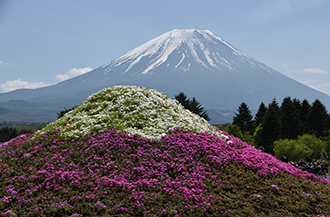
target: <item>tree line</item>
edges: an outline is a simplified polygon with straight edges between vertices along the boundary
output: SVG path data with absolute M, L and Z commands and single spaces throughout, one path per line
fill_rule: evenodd
M 262 150 L 275 156 L 286 155 L 294 156 L 293 154 L 296 149 L 296 153 L 304 149 L 306 154 L 301 154 L 301 159 L 308 160 L 320 156 L 322 149 L 328 153 L 330 147 L 326 141 L 330 141 L 330 117 L 325 106 L 317 98 L 311 105 L 306 99 L 302 101 L 295 98 L 285 97 L 280 106 L 275 97 L 267 107 L 262 101 L 254 118 L 246 102 L 241 103 L 233 119 L 232 124 L 229 124 L 225 130 L 229 133 L 234 135 Z M 319 144 L 319 140 L 323 141 L 318 154 L 312 154 L 312 149 L 316 148 L 312 145 L 315 143 Z M 289 143 L 295 144 L 295 148 L 291 145 L 291 150 L 282 151 L 286 147 L 287 149 Z M 298 158 L 291 158 L 296 160 Z M 307 134 L 310 136 L 305 136 Z
M 2 143 L 11 140 L 11 139 L 16 137 L 22 134 L 30 133 L 34 132 L 32 130 L 28 130 L 24 129 L 18 130 L 17 128 L 13 127 L 5 127 L 0 129 L 0 142 Z

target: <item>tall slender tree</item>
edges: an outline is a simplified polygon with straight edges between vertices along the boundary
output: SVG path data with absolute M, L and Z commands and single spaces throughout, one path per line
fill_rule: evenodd
M 262 122 L 264 116 L 267 110 L 267 108 L 263 102 L 262 101 L 257 112 L 255 115 L 254 119 L 255 121 L 256 127 L 260 125 Z
M 290 97 L 285 97 L 287 98 L 284 98 L 280 108 L 280 112 L 281 130 L 281 135 L 282 139 L 294 139 L 300 134 L 299 113 L 299 109 L 300 109 L 297 104 L 297 102 L 293 102 Z
M 325 105 L 321 103 L 317 98 L 312 105 L 311 109 L 308 116 L 308 123 L 310 127 L 310 132 L 318 137 L 324 136 L 326 132 L 329 128 L 329 116 L 326 109 Z
M 252 116 L 251 111 L 245 102 L 242 102 L 237 111 L 238 111 L 233 118 L 233 124 L 239 126 L 243 134 L 245 132 L 251 132 L 252 134 L 253 128 Z
M 275 97 L 269 105 L 258 131 L 255 136 L 255 144 L 260 147 L 261 146 L 264 148 L 265 152 L 272 154 L 274 153 L 273 148 L 273 142 L 279 139 L 281 131 L 281 127 L 279 115 L 279 107 L 277 102 Z
M 308 117 L 311 109 L 311 105 L 309 103 L 305 98 L 302 102 L 301 107 L 300 114 L 301 126 L 302 134 L 305 134 L 309 132 Z

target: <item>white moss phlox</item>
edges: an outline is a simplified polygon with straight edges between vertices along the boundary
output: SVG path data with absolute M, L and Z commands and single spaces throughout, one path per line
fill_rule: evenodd
M 108 129 L 114 125 L 120 132 L 124 132 L 132 135 L 137 134 L 143 137 L 153 139 L 159 139 L 167 130 L 179 127 L 186 131 L 196 133 L 207 132 L 219 135 L 221 137 L 225 138 L 225 136 L 215 131 L 209 123 L 204 119 L 186 109 L 177 101 L 169 98 L 164 94 L 152 89 L 134 86 L 115 86 L 111 88 L 106 88 L 88 97 L 84 103 L 67 113 L 61 118 L 50 124 L 34 135 L 39 135 L 49 130 L 55 130 L 59 128 L 62 135 L 67 138 L 76 139 L 86 134 Z

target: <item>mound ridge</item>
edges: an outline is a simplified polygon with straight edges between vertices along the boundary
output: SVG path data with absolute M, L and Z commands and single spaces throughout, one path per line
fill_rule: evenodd
M 173 99 L 169 99 L 166 95 L 155 90 L 147 88 L 134 86 L 115 86 L 111 88 L 106 88 L 88 97 L 85 102 L 56 121 L 48 125 L 35 135 L 39 135 L 49 130 L 61 129 L 61 134 L 67 138 L 72 138 L 76 139 L 86 134 L 96 132 L 100 130 L 109 129 L 115 126 L 118 131 L 128 133 L 132 135 L 137 134 L 143 137 L 153 139 L 158 139 L 165 134 L 167 130 L 180 126 L 184 130 L 196 133 L 206 132 L 213 133 L 223 136 L 214 130 L 212 126 L 204 119 L 186 109 L 177 101 Z

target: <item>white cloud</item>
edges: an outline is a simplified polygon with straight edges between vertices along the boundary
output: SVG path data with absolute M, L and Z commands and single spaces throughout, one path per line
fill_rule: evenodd
M 323 70 L 319 68 L 306 68 L 302 70 L 301 69 L 299 70 L 295 69 L 297 70 L 290 70 L 289 73 L 300 74 L 328 74 L 328 71 Z
M 326 83 L 324 84 L 319 84 L 314 86 L 316 90 L 317 89 L 324 88 L 326 87 L 330 87 L 330 83 Z
M 88 67 L 84 67 L 86 68 L 73 68 L 69 70 L 66 74 L 56 74 L 56 79 L 60 81 L 63 81 L 68 79 L 71 78 L 84 74 L 92 70 L 92 68 Z
M 300 83 L 307 85 L 307 84 L 312 82 L 312 80 L 305 80 L 307 81 L 303 81 Z
M 327 74 L 328 72 L 319 68 L 305 68 L 305 69 L 299 72 L 300 73 L 305 73 L 320 74 Z
M 0 84 L 0 88 L 2 88 L 2 91 L 5 92 L 13 91 L 14 90 L 23 88 L 32 89 L 38 88 L 46 86 L 48 86 L 49 85 L 43 82 L 30 82 L 24 81 L 20 79 L 16 79 L 18 80 L 7 81 L 6 83 Z
M 1 60 L 0 61 L 0 65 L 8 66 L 9 65 L 13 65 L 14 64 L 13 61 L 6 62 Z

